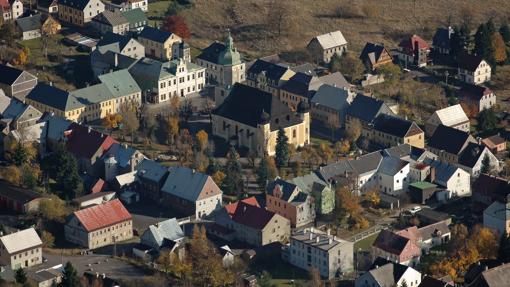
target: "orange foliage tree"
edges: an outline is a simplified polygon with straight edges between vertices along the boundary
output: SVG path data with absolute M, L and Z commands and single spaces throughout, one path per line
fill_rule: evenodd
M 165 18 L 163 24 L 163 29 L 170 32 L 174 33 L 183 39 L 188 39 L 192 36 L 190 30 L 183 17 L 177 15 L 173 15 Z
M 491 37 L 491 43 L 492 47 L 494 50 L 494 59 L 496 63 L 504 63 L 507 58 L 506 50 L 506 46 L 502 36 L 500 33 L 493 33 Z

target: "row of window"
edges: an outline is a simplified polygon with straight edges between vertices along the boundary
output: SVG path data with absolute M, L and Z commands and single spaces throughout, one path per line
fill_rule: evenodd
M 22 259 L 21 258 L 29 256 L 29 252 L 27 250 L 26 252 L 15 255 L 13 257 L 14 260 L 18 258 L 18 259 Z M 35 248 L 37 249 L 33 249 L 30 251 L 30 255 L 32 255 L 40 253 L 40 248 Z

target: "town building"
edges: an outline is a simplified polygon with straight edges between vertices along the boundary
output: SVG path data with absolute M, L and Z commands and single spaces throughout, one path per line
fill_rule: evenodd
M 347 44 L 348 44 L 341 31 L 337 30 L 338 31 L 331 32 L 314 37 L 307 45 L 307 50 L 312 57 L 316 63 L 329 63 L 334 55 L 342 56 L 347 50 Z
M 432 136 L 434 133 L 437 126 L 442 125 L 458 129 L 465 132 L 470 132 L 470 123 L 469 119 L 460 104 L 456 104 L 436 111 L 430 116 L 425 125 L 425 131 L 428 136 Z
M 22 40 L 28 40 L 35 39 L 41 37 L 41 14 L 38 14 L 34 15 L 30 15 L 26 17 L 21 17 L 16 19 L 15 23 L 18 30 L 21 34 L 22 36 Z
M 58 0 L 58 13 L 59 19 L 63 21 L 77 26 L 84 27 L 86 23 L 88 23 L 97 15 L 101 13 L 105 10 L 105 5 L 102 1 L 98 0 Z
M 349 106 L 355 98 L 356 94 L 345 88 L 340 88 L 326 84 L 320 86 L 313 96 L 310 101 L 312 120 L 330 128 L 337 129 L 345 126 L 345 117 Z
M 450 55 L 451 51 L 451 41 L 450 43 L 453 33 L 454 35 L 454 29 L 450 26 L 446 28 L 438 28 L 435 33 L 433 37 L 432 46 L 433 49 L 436 53 L 444 55 Z
M 222 192 L 210 176 L 206 174 L 198 172 L 193 169 L 182 167 L 171 167 L 165 182 L 161 190 L 162 198 L 162 202 L 188 215 L 192 215 L 198 218 L 202 218 L 210 214 L 222 206 Z
M 159 201 L 161 197 L 161 192 L 162 188 L 165 183 L 169 173 L 168 168 L 152 160 L 148 159 L 143 159 L 135 168 L 137 172 L 136 176 L 141 186 L 140 191 L 143 196 L 150 199 L 154 201 Z
M 175 218 L 171 218 L 157 223 L 149 226 L 140 237 L 140 243 L 152 248 L 157 251 L 163 248 L 173 248 L 174 245 L 177 245 L 184 241 L 185 235 L 179 224 Z
M 64 227 L 66 240 L 73 243 L 90 249 L 94 249 L 127 240 L 133 237 L 132 217 L 119 200 L 116 199 L 102 204 L 90 207 L 76 211 L 68 218 Z
M 144 12 L 148 12 L 148 0 L 114 0 L 106 4 L 106 9 L 112 11 L 112 12 L 117 11 L 129 11 L 137 9 L 139 9 Z
M 271 93 L 275 97 L 279 98 L 279 92 L 284 83 L 290 79 L 295 73 L 291 68 L 282 64 L 279 64 L 267 61 L 263 59 L 258 59 L 247 68 L 246 77 L 246 85 Z
M 489 109 L 495 106 L 497 98 L 494 92 L 489 88 L 484 86 L 478 85 L 463 85 L 458 92 L 458 97 L 460 102 L 467 106 L 475 115 L 484 110 L 485 109 Z
M 496 200 L 485 209 L 483 213 L 483 225 L 497 232 L 499 237 L 506 232 L 506 234 L 510 234 L 510 197 L 508 196 L 504 201 L 500 201 Z
M 42 263 L 42 242 L 34 228 L 30 228 L 13 233 L 0 236 L 0 263 L 5 266 L 9 266 L 12 270 L 16 270 L 20 268 L 25 268 L 34 266 Z
M 140 59 L 144 57 L 145 53 L 145 47 L 139 42 L 130 36 L 122 35 L 119 33 L 108 31 L 103 36 L 101 40 L 97 43 L 96 48 L 99 53 L 104 54 L 108 51 L 110 51 L 132 58 L 136 59 Z
M 349 130 L 353 124 L 354 121 L 359 121 L 362 126 L 362 135 L 369 139 L 372 134 L 372 127 L 374 122 L 376 118 L 379 114 L 394 115 L 393 111 L 392 111 L 384 101 L 370 97 L 362 95 L 357 95 L 352 102 L 349 108 L 348 108 L 345 120 L 345 124 L 346 130 Z
M 205 68 L 181 59 L 177 59 L 167 62 L 161 62 L 147 58 L 143 58 L 129 68 L 129 72 L 139 85 L 143 92 L 145 101 L 155 103 L 159 103 L 169 101 L 173 96 L 184 97 L 193 93 L 198 93 L 205 87 Z
M 421 273 L 411 267 L 393 262 L 389 262 L 381 266 L 376 265 L 368 271 L 357 278 L 354 283 L 354 287 L 383 287 L 394 286 L 398 287 L 413 286 L 418 287 L 422 280 Z
M 209 232 L 217 236 L 230 240 L 236 239 L 254 246 L 262 246 L 276 242 L 283 242 L 289 239 L 291 229 L 289 220 L 277 214 L 260 207 L 254 198 L 249 198 L 244 200 L 235 202 L 227 205 L 215 213 L 214 220 L 216 225 L 211 227 Z
M 273 156 L 275 153 L 277 134 L 279 129 L 283 129 L 288 139 L 288 143 L 298 147 L 302 147 L 310 142 L 310 119 L 309 110 L 306 103 L 301 103 L 297 108 L 297 112 L 291 111 L 289 107 L 269 93 L 243 84 L 235 83 L 229 95 L 222 104 L 212 112 L 212 134 L 222 138 L 226 141 L 236 145 L 246 147 L 260 155 L 266 153 Z
M 460 54 L 457 59 L 458 67 L 458 76 L 460 80 L 468 84 L 477 85 L 482 84 L 491 80 L 491 67 L 486 60 L 479 56 L 472 55 L 465 53 Z
M 332 213 L 335 206 L 335 194 L 334 190 L 330 184 L 319 177 L 315 172 L 311 172 L 302 176 L 296 177 L 290 181 L 297 186 L 301 191 L 311 195 L 314 199 L 315 208 L 316 214 L 321 214 L 323 215 Z
M 291 226 L 297 228 L 314 222 L 315 218 L 315 205 L 313 197 L 310 195 L 301 191 L 295 184 L 288 182 L 280 178 L 277 178 L 266 186 L 266 209 L 270 211 L 278 214 L 290 220 Z
M 425 134 L 415 122 L 411 121 L 395 116 L 384 114 L 380 114 L 374 119 L 372 136 L 370 138 L 372 142 L 381 146 L 386 147 L 397 146 L 395 145 L 406 144 L 419 148 L 425 148 Z
M 114 192 L 99 191 L 99 192 L 92 193 L 77 197 L 72 200 L 72 203 L 79 207 L 80 209 L 83 208 L 96 205 L 99 205 L 114 199 L 116 193 Z
M 351 273 L 354 269 L 353 262 L 353 242 L 340 239 L 335 236 L 329 234 L 329 230 L 325 233 L 312 227 L 303 229 L 296 232 L 290 237 L 290 244 L 287 251 L 289 263 L 304 270 L 309 271 L 313 268 L 318 269 L 321 277 L 331 279 L 343 274 Z
M 48 14 L 57 14 L 58 12 L 58 1 L 56 0 L 38 0 L 37 3 L 37 10 L 43 13 Z
M 307 73 L 301 72 L 297 72 L 287 81 L 280 87 L 279 97 L 282 102 L 289 106 L 292 110 L 296 110 L 298 104 L 303 101 L 309 103 L 311 99 L 317 90 L 322 84 L 322 83 L 317 76 Z
M 498 134 L 494 135 L 486 138 L 482 140 L 482 143 L 494 154 L 495 154 L 506 151 L 506 140 L 503 138 Z
M 398 49 L 396 53 L 397 58 L 401 65 L 406 68 L 413 66 L 419 67 L 423 67 L 427 65 L 429 60 L 428 58 L 430 51 L 430 46 L 427 42 L 417 35 L 411 35 L 402 40 L 399 45 Z
M 205 78 L 207 84 L 222 86 L 226 86 L 245 81 L 245 63 L 242 58 L 242 56 L 238 51 L 234 44 L 233 37 L 232 39 L 231 35 L 229 30 L 224 43 L 217 41 L 214 42 L 202 51 L 200 55 L 197 56 L 195 60 L 197 64 L 205 68 L 206 80 Z
M 378 235 L 372 246 L 371 252 L 372 258 L 376 259 L 378 257 L 386 259 L 392 262 L 408 266 L 416 266 L 419 262 L 421 254 L 421 249 L 410 239 L 387 230 L 383 230 Z
M 162 30 L 148 26 L 145 26 L 138 36 L 138 41 L 144 45 L 145 49 L 146 56 L 164 61 L 173 60 L 171 59 L 177 58 L 172 54 L 173 50 L 173 46 L 183 41 L 179 36 L 173 33 Z
M 127 34 L 130 30 L 129 21 L 123 17 L 123 13 L 120 11 L 113 11 L 106 10 L 101 13 L 95 16 L 91 21 L 91 25 L 101 34 L 105 34 L 108 32 L 123 35 Z
M 135 171 L 135 167 L 143 161 L 145 157 L 141 152 L 132 147 L 119 143 L 113 143 L 108 150 L 102 157 L 104 164 L 104 174 L 103 178 L 107 181 L 111 181 L 118 175 L 119 175 Z
M 27 94 L 36 86 L 38 81 L 37 77 L 26 71 L 22 70 L 6 65 L 0 64 L 0 73 L 3 77 L 0 77 L 0 89 L 2 89 L 8 97 L 13 97 L 18 99 L 24 101 Z
M 134 9 L 122 12 L 122 16 L 128 21 L 129 25 L 129 31 L 134 34 L 137 34 L 141 32 L 144 28 L 144 27 L 148 25 L 148 19 L 145 13 L 139 8 L 135 9 Z
M 393 58 L 389 52 L 384 45 L 367 42 L 361 53 L 359 58 L 363 63 L 365 65 L 366 71 L 371 72 L 378 69 L 380 67 L 389 64 L 393 63 Z
M 416 181 L 411 183 L 408 187 L 409 188 L 409 192 L 412 202 L 422 204 L 426 204 L 436 199 L 435 195 L 440 189 L 437 185 L 430 182 L 424 181 Z
M 470 266 L 466 274 L 466 278 L 464 286 L 469 287 L 493 287 L 506 286 L 510 280 L 510 263 L 502 264 L 499 262 L 495 262 L 493 261 L 489 264 L 484 264 L 480 262 L 477 262 Z
M 472 194 L 473 208 L 476 213 L 480 214 L 490 205 L 495 201 L 504 202 L 506 201 L 508 194 L 510 194 L 510 182 L 505 178 L 483 173 L 472 183 Z
M 57 285 L 61 282 L 63 277 L 62 272 L 55 268 L 50 268 L 46 269 L 34 271 L 27 272 L 28 281 L 31 286 L 42 287 L 49 287 Z
M 411 240 L 418 246 L 422 249 L 422 252 L 427 253 L 431 248 L 445 244 L 451 239 L 451 232 L 447 224 L 443 221 L 425 226 L 419 228 L 414 226 L 395 232 L 399 235 L 407 238 Z
M 449 193 L 446 199 L 448 199 L 451 197 L 456 197 L 471 196 L 471 176 L 469 172 L 463 169 L 457 165 L 451 163 L 434 160 L 427 160 L 425 161 L 430 167 L 430 182 L 437 184 L 442 187 L 446 189 Z
M 0 10 L 3 21 L 14 20 L 18 18 L 23 15 L 24 11 L 23 2 L 19 0 L 1 0 L 0 3 Z
M 40 201 L 44 198 L 41 194 L 30 190 L 15 186 L 2 180 L 0 183 L 0 209 L 7 210 L 19 213 L 27 214 L 33 212 L 37 212 L 39 208 Z

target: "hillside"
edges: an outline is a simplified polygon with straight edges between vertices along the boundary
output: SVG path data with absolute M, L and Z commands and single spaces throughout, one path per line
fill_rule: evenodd
M 288 28 L 280 37 L 270 36 L 265 31 L 266 23 L 276 17 L 268 18 L 269 10 L 270 0 L 196 0 L 194 6 L 179 13 L 187 19 L 193 34 L 191 44 L 197 47 L 205 47 L 211 41 L 222 38 L 224 29 L 230 28 L 239 48 L 251 58 L 277 52 L 284 52 L 294 60 L 300 60 L 302 51 L 311 37 L 329 31 L 340 29 L 350 44 L 350 50 L 359 51 L 366 41 L 378 42 L 393 46 L 405 33 L 417 33 L 427 39 L 431 38 L 437 26 L 448 24 L 448 19 L 454 25 L 465 19 L 470 22 L 473 29 L 483 20 L 492 17 L 498 22 L 507 21 L 510 10 L 510 1 L 490 0 L 479 1 L 463 0 L 355 0 L 296 0 L 281 2 L 284 7 L 280 15 L 284 17 Z

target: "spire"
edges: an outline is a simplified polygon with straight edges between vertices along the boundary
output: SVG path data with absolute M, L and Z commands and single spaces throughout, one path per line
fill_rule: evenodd
M 231 34 L 230 29 L 227 29 L 227 36 L 225 45 L 226 45 L 227 50 L 231 50 L 230 51 L 234 50 L 234 46 L 233 39 L 231 36 Z

